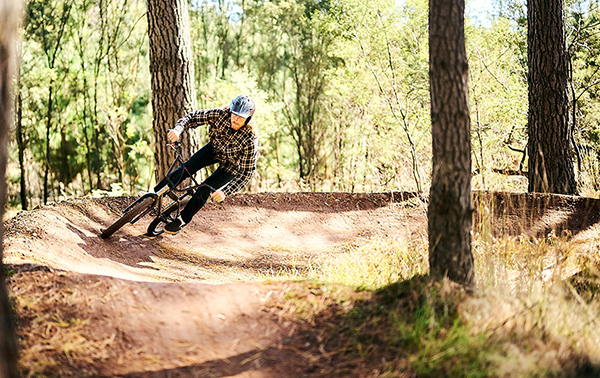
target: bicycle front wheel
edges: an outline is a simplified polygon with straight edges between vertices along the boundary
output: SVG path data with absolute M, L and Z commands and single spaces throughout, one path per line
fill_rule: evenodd
M 102 231 L 101 236 L 104 239 L 109 237 L 118 230 L 137 216 L 146 210 L 154 204 L 155 199 L 152 197 L 147 197 L 138 204 L 133 207 L 114 223 L 106 229 Z

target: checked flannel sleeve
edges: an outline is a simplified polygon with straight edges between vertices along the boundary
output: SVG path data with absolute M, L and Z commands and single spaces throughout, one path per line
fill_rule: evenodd
M 227 120 L 228 111 L 223 108 L 216 108 L 212 109 L 202 109 L 193 111 L 187 114 L 178 120 L 176 124 L 175 129 L 180 133 L 186 129 L 190 128 L 194 128 L 199 126 L 208 124 L 215 125 L 226 122 Z

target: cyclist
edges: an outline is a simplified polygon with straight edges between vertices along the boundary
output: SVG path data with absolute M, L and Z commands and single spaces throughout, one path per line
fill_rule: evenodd
M 242 189 L 250 180 L 255 172 L 258 154 L 258 138 L 255 126 L 251 119 L 255 111 L 255 104 L 249 96 L 241 95 L 232 100 L 228 106 L 220 108 L 195 110 L 178 120 L 175 127 L 169 130 L 167 136 L 170 142 L 176 142 L 184 130 L 202 125 L 209 125 L 209 142 L 198 151 L 184 164 L 156 185 L 154 189 L 156 193 L 170 181 L 171 185 L 176 185 L 202 168 L 219 163 L 218 168 L 203 183 L 217 190 L 212 193 L 210 189 L 206 187 L 198 188 L 188 203 L 177 218 L 163 227 L 165 232 L 171 234 L 176 234 L 191 221 L 193 217 L 205 204 L 209 197 L 219 202 L 223 201 L 225 197 Z

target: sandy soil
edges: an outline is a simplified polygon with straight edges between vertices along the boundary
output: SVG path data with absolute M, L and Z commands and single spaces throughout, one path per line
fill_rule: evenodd
M 340 246 L 370 237 L 426 239 L 426 205 L 410 193 L 355 194 L 339 193 L 265 193 L 232 196 L 222 204 L 208 204 L 184 230 L 175 236 L 147 237 L 145 233 L 150 217 L 132 225 L 127 225 L 106 240 L 99 237 L 99 230 L 115 221 L 132 198 L 89 199 L 71 200 L 18 214 L 7 223 L 5 237 L 5 263 L 9 265 L 9 285 L 15 298 L 22 344 L 27 352 L 21 359 L 28 362 L 26 372 L 60 376 L 211 377 L 283 377 L 328 376 L 310 362 L 323 353 L 309 345 L 301 351 L 293 341 L 299 330 L 310 326 L 310 321 L 299 322 L 290 317 L 289 297 L 299 297 L 317 311 L 326 305 L 307 283 L 266 282 L 265 278 L 309 269 L 311 259 L 324 253 L 334 253 Z M 522 235 L 536 237 L 567 232 L 584 249 L 596 244 L 600 206 L 600 200 L 574 197 L 501 193 L 477 193 L 475 197 L 476 219 L 489 219 L 497 235 Z

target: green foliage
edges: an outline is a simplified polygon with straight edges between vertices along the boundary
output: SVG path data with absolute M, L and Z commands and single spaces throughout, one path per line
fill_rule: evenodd
M 571 57 L 570 89 L 571 109 L 575 143 L 579 167 L 582 172 L 582 184 L 590 187 L 594 192 L 600 189 L 598 178 L 600 171 L 598 164 L 600 125 L 598 121 L 600 114 L 600 62 L 598 55 L 600 48 L 600 40 L 597 31 L 600 20 L 600 10 L 597 3 L 578 1 L 571 3 L 567 26 L 569 33 L 568 50 Z
M 428 2 L 424 0 L 328 1 L 286 0 L 192 1 L 189 14 L 199 108 L 222 106 L 238 93 L 249 93 L 259 105 L 255 119 L 261 138 L 259 168 L 249 190 L 383 191 L 387 190 L 428 191 L 431 163 L 428 67 Z M 17 154 L 11 154 L 9 197 L 14 203 L 19 197 L 19 170 L 25 173 L 28 194 L 36 203 L 41 201 L 46 170 L 51 199 L 82 195 L 120 183 L 127 194 L 152 186 L 154 138 L 151 131 L 150 93 L 146 4 L 140 0 L 61 2 L 54 0 L 33 0 L 28 3 L 22 41 L 20 76 L 17 87 L 23 98 L 22 116 L 25 164 L 21 167 L 16 161 Z M 484 25 L 466 20 L 466 38 L 469 57 L 474 184 L 475 189 L 523 191 L 527 185 L 525 176 L 507 176 L 501 172 L 517 172 L 526 166 L 527 83 L 525 3 L 521 0 L 495 1 L 495 11 Z M 573 137 L 577 147 L 582 193 L 593 195 L 598 189 L 600 126 L 598 39 L 596 31 L 599 16 L 596 2 L 570 1 L 567 18 L 572 69 Z M 195 130 L 202 141 L 206 139 L 206 128 Z
M 470 67 L 470 85 L 473 152 L 473 165 L 479 174 L 474 177 L 474 188 L 479 189 L 518 191 L 526 191 L 526 181 L 506 180 L 500 181 L 494 180 L 493 169 L 499 169 L 516 171 L 526 169 L 526 165 L 522 167 L 523 152 L 527 144 L 527 80 L 526 65 L 521 64 L 521 56 L 520 41 L 523 36 L 513 28 L 513 22 L 504 18 L 499 18 L 489 27 L 474 25 L 468 25 L 466 29 L 467 48 Z
M 381 304 L 378 311 L 385 322 L 389 322 L 391 326 L 388 334 L 383 336 L 385 343 L 410 354 L 409 359 L 418 376 L 427 377 L 454 376 L 475 377 L 488 377 L 486 356 L 494 352 L 494 348 L 485 349 L 485 335 L 471 335 L 458 310 L 459 304 L 465 300 L 465 295 L 459 287 L 447 282 L 442 285 L 433 282 L 426 276 L 416 276 L 409 280 L 400 282 L 384 288 L 379 293 L 382 298 L 377 302 Z
M 122 196 L 126 193 L 125 192 L 120 183 L 113 183 L 110 190 L 92 190 L 91 192 L 91 196 L 92 198 L 113 197 L 118 196 Z
M 114 2 L 57 2 L 50 0 L 28 2 L 22 46 L 21 75 L 18 88 L 23 98 L 23 135 L 26 152 L 26 161 L 23 167 L 9 166 L 9 170 L 20 169 L 26 172 L 30 195 L 41 202 L 41 182 L 45 174 L 39 167 L 47 164 L 51 200 L 66 196 L 80 196 L 94 189 L 101 190 L 117 182 L 132 191 L 145 186 L 150 179 L 153 161 L 151 149 L 153 138 L 148 132 L 150 125 L 147 46 L 147 33 L 145 29 L 145 3 L 126 0 Z M 13 185 L 10 192 L 19 192 Z
M 396 9 L 393 3 L 385 1 L 370 3 L 351 1 L 346 3 L 339 23 L 345 39 L 339 43 L 339 49 L 344 52 L 345 70 L 341 72 L 335 86 L 335 103 L 344 105 L 334 111 L 340 123 L 340 130 L 350 136 L 344 140 L 363 140 L 359 143 L 353 142 L 341 145 L 339 153 L 351 161 L 352 165 L 342 168 L 353 176 L 349 178 L 352 190 L 378 190 L 382 187 L 393 187 L 405 190 L 424 190 L 430 165 L 430 149 L 427 38 L 427 1 L 406 1 L 402 9 Z

